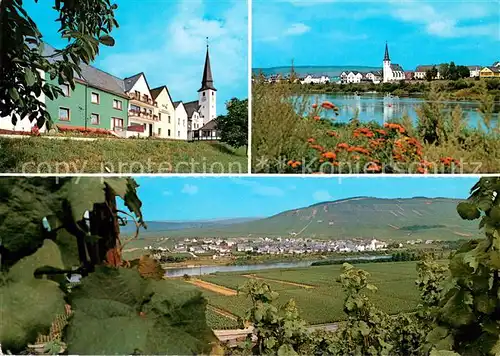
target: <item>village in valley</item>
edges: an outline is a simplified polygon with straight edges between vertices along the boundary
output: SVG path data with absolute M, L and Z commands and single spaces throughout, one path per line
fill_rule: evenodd
M 500 60 L 488 66 L 482 65 L 454 65 L 456 63 L 444 64 L 419 65 L 413 70 L 406 70 L 399 64 L 392 63 L 389 51 L 389 47 L 386 42 L 382 68 L 378 70 L 362 72 L 356 70 L 342 71 L 339 76 L 332 77 L 325 73 L 305 74 L 293 79 L 300 84 L 323 84 L 334 83 L 338 84 L 357 83 L 370 83 L 377 84 L 403 81 L 436 80 L 445 79 L 445 75 L 440 71 L 449 69 L 451 66 L 455 67 L 458 73 L 460 78 L 500 78 Z M 290 79 L 290 74 L 274 74 L 266 77 L 268 84 Z M 290 71 L 294 71 L 293 63 Z
M 359 253 L 387 251 L 389 247 L 398 248 L 423 244 L 428 245 L 439 243 L 439 240 L 408 239 L 404 242 L 383 241 L 375 238 L 370 239 L 354 238 L 335 240 L 330 240 L 296 237 L 258 237 L 236 238 L 187 238 L 176 240 L 173 247 L 169 248 L 164 245 L 171 238 L 163 237 L 152 241 L 149 245 L 143 247 L 143 250 L 157 260 L 164 260 L 169 256 L 180 256 L 184 255 L 190 258 L 204 257 L 208 256 L 214 260 L 245 254 L 250 255 L 266 255 L 295 256 L 311 254 L 340 253 Z

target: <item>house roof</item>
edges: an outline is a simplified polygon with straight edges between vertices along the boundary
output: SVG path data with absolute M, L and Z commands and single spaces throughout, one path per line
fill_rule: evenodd
M 120 78 L 119 78 L 99 69 L 81 62 L 80 65 L 81 73 L 79 76 L 75 71 L 75 78 L 85 82 L 90 86 L 124 97 L 127 97 L 124 92 L 124 81 Z M 43 56 L 50 56 L 57 52 L 55 48 L 44 42 Z M 59 56 L 48 58 L 51 63 L 61 59 Z
M 470 70 L 474 70 L 481 69 L 481 66 L 477 65 L 470 65 L 466 67 Z
M 175 101 L 177 102 L 173 102 L 174 108 L 177 108 L 181 103 L 182 105 L 182 101 Z
M 395 71 L 399 71 L 404 72 L 404 69 L 398 64 L 391 64 L 391 70 Z
M 158 88 L 154 88 L 150 90 L 151 95 L 154 100 L 158 97 L 162 90 L 164 89 L 166 90 L 171 102 L 173 103 L 173 100 L 171 96 L 167 86 L 165 85 L 159 87 Z
M 496 73 L 500 73 L 500 67 L 488 66 L 489 67 L 485 67 L 487 68 L 493 72 Z
M 213 78 L 211 68 L 209 52 L 209 47 L 207 44 L 207 49 L 206 53 L 205 64 L 203 74 L 202 83 L 201 88 L 197 91 L 200 92 L 209 89 L 216 91 L 216 90 L 213 83 Z
M 495 67 L 496 67 L 500 66 L 500 61 L 495 61 L 497 62 L 494 62 L 492 66 Z
M 143 76 L 149 91 L 151 92 L 151 90 L 146 78 L 144 72 L 141 72 L 137 74 L 123 79 L 124 83 L 124 88 L 125 92 L 129 92 L 137 82 L 140 78 L 142 76 Z
M 215 119 L 214 119 L 205 124 L 204 126 L 199 129 L 201 130 L 216 130 L 217 128 L 217 123 Z
M 184 103 L 184 106 L 188 115 L 188 118 L 191 118 L 196 111 L 197 113 L 200 107 L 198 101 L 191 101 L 193 102 Z

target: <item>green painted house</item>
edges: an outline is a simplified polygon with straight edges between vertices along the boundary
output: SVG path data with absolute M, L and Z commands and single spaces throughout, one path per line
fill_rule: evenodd
M 112 130 L 118 133 L 124 132 L 128 124 L 128 110 L 129 100 L 124 90 L 124 84 L 123 80 L 110 74 L 91 66 L 82 63 L 80 66 L 81 70 L 81 75 L 75 75 L 75 87 L 73 91 L 68 84 L 59 85 L 64 93 L 53 100 L 46 100 L 46 107 L 54 123 L 59 126 L 68 126 L 86 129 L 91 128 L 98 128 Z M 57 85 L 57 81 L 52 81 L 47 74 L 45 80 Z M 54 50 L 49 47 L 49 51 Z

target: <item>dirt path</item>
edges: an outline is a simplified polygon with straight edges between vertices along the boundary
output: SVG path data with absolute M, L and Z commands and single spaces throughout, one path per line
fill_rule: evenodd
M 237 295 L 237 291 L 212 283 L 197 279 L 191 279 L 186 281 L 186 282 L 194 285 L 201 288 L 205 289 L 227 296 L 235 296 Z
M 251 274 L 247 275 L 241 275 L 248 278 L 252 278 L 254 279 L 267 281 L 274 282 L 278 283 L 283 284 L 301 287 L 307 289 L 311 289 L 315 288 L 314 286 L 303 284 L 285 281 L 274 279 L 265 278 L 256 276 L 255 274 Z
M 208 309 L 220 315 L 230 319 L 234 321 L 236 321 L 239 319 L 235 315 L 227 311 L 216 307 L 212 305 L 207 305 L 207 309 Z

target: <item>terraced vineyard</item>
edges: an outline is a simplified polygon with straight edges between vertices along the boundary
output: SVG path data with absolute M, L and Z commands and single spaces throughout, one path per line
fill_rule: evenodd
M 331 265 L 314 267 L 278 270 L 265 270 L 252 272 L 257 276 L 265 281 L 276 291 L 280 293 L 279 302 L 284 303 L 291 298 L 295 299 L 300 310 L 303 318 L 311 324 L 329 323 L 344 320 L 345 316 L 342 309 L 343 305 L 344 294 L 339 284 L 335 281 L 340 274 L 341 265 Z M 416 273 L 416 262 L 389 262 L 364 264 L 360 267 L 370 273 L 370 282 L 378 286 L 378 291 L 370 296 L 372 301 L 389 313 L 397 313 L 403 311 L 411 311 L 417 306 L 419 298 L 418 290 L 415 285 Z M 237 316 L 243 316 L 250 306 L 250 302 L 244 295 L 226 296 L 205 289 L 201 289 L 208 300 L 210 305 L 229 312 Z M 236 290 L 251 279 L 242 273 L 227 273 L 201 276 L 202 280 Z M 236 322 L 220 315 L 213 316 L 213 310 L 208 317 L 210 325 L 217 329 L 229 328 Z M 296 285 L 278 282 L 280 281 L 296 283 Z M 310 285 L 314 288 L 305 288 Z

